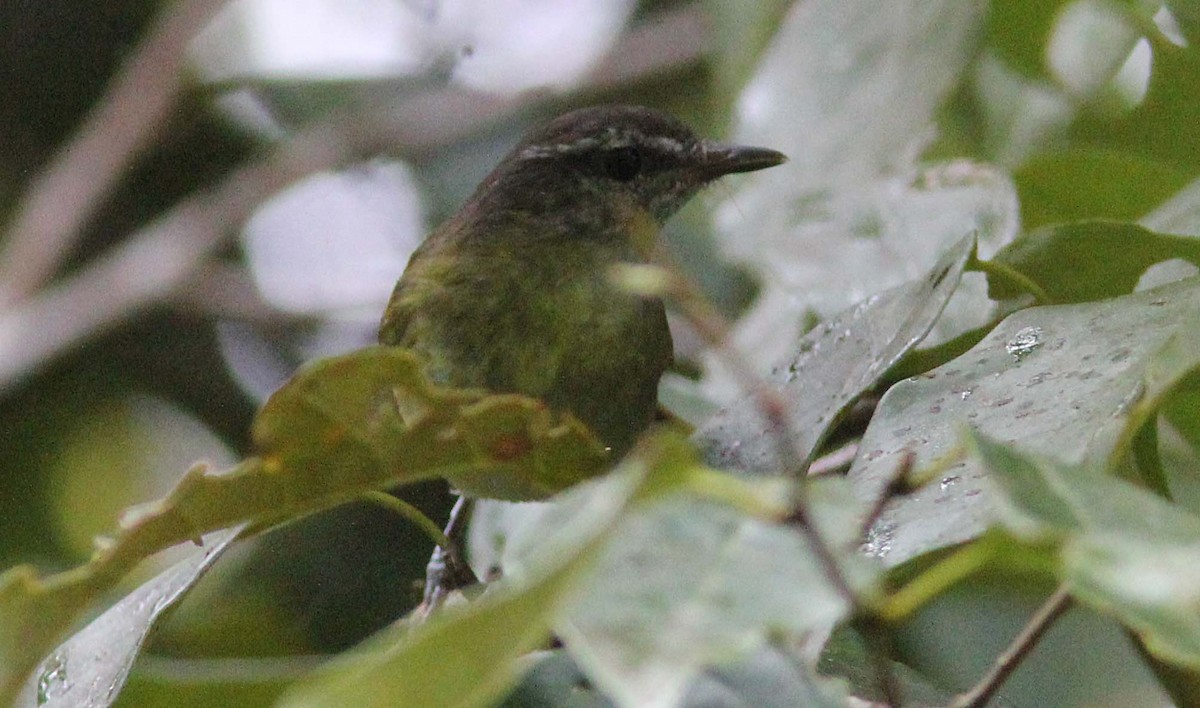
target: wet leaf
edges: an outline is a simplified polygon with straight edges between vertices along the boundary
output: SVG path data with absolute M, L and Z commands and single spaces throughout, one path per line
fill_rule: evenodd
M 232 543 L 240 528 L 212 534 L 190 557 L 177 563 L 136 589 L 57 648 L 34 671 L 18 702 L 25 705 L 68 708 L 99 707 L 113 705 L 148 635 L 164 612 L 171 608 L 193 586 Z
M 1022 452 L 1043 454 L 1068 463 L 1088 458 L 1107 465 L 1125 450 L 1123 440 L 1146 419 L 1139 402 L 1151 391 L 1166 387 L 1186 366 L 1160 353 L 1200 316 L 1200 280 L 1191 280 L 1103 302 L 1027 309 L 1008 317 L 968 353 L 921 376 L 900 382 L 886 393 L 865 435 L 849 476 L 863 499 L 874 499 L 888 483 L 906 450 L 915 454 L 917 470 L 939 462 L 950 463 L 939 479 L 894 502 L 871 531 L 867 548 L 891 566 L 920 554 L 974 538 L 992 522 L 984 470 L 974 458 L 953 462 L 964 426 L 1015 445 Z
M 724 505 L 678 496 L 632 515 L 620 530 L 599 561 L 593 579 L 556 625 L 557 633 L 594 682 L 621 704 L 674 705 L 707 667 L 725 664 L 754 653 L 777 633 L 796 636 L 823 629 L 844 618 L 849 607 L 830 584 L 803 536 L 796 529 L 747 517 Z M 836 548 L 842 568 L 859 592 L 869 596 L 874 591 L 875 569 L 844 540 L 857 534 L 856 506 L 842 480 L 827 480 L 811 489 L 810 501 L 817 516 L 840 518 L 820 525 L 829 543 Z
M 671 495 L 657 504 L 640 507 L 623 518 L 590 578 L 553 626 L 590 680 L 620 704 L 642 701 L 665 705 L 676 703 L 704 672 L 753 655 L 766 641 L 781 632 L 801 634 L 836 622 L 847 610 L 844 600 L 832 587 L 797 529 L 770 521 L 786 510 L 773 509 L 772 499 L 786 500 L 789 486 L 777 480 L 745 480 L 699 467 L 689 454 L 687 489 L 692 493 Z M 551 535 L 578 511 L 564 500 L 536 505 L 484 504 L 472 532 L 471 558 L 478 572 L 500 569 L 507 576 L 522 570 L 538 540 Z M 875 590 L 877 567 L 857 553 L 861 508 L 843 479 L 826 479 L 811 487 L 809 496 L 816 522 L 854 586 L 869 596 Z M 713 493 L 708 481 L 715 474 L 743 490 L 736 494 Z M 758 496 L 766 502 L 758 505 L 737 502 Z M 748 512 L 757 506 L 765 515 Z
M 965 264 L 974 251 L 974 240 L 968 236 L 947 252 L 924 278 L 873 296 L 810 331 L 799 341 L 798 354 L 791 354 L 786 364 L 776 367 L 770 382 L 788 404 L 791 437 L 802 456 L 811 457 L 843 412 L 862 394 L 877 384 L 888 370 L 923 339 L 958 286 Z M 775 445 L 777 434 L 758 412 L 758 402 L 749 397 L 714 417 L 693 436 L 710 465 L 737 471 L 782 474 Z

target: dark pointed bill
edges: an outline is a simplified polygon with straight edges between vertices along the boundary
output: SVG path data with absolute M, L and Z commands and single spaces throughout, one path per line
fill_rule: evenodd
M 778 165 L 787 161 L 787 156 L 777 151 L 766 148 L 720 144 L 704 142 L 703 159 L 700 169 L 706 179 L 712 179 L 728 174 L 756 171 Z

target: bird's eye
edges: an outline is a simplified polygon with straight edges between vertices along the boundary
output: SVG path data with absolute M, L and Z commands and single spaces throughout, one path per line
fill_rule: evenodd
M 604 157 L 604 168 L 609 177 L 624 182 L 634 179 L 641 172 L 643 165 L 643 159 L 641 151 L 635 146 L 627 146 L 607 151 Z

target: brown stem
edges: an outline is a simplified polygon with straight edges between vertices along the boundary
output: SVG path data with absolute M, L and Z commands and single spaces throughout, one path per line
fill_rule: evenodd
M 660 249 L 654 258 L 670 275 L 669 293 L 696 330 L 717 353 L 742 386 L 755 400 L 762 415 L 766 419 L 781 467 L 788 474 L 799 480 L 805 476 L 805 457 L 796 446 L 792 433 L 793 429 L 786 401 L 757 374 L 750 363 L 730 342 L 728 325 L 725 319 L 689 278 Z M 797 489 L 788 523 L 795 525 L 805 537 L 826 578 L 851 609 L 851 614 L 858 614 L 860 604 L 830 547 L 813 524 L 801 483 Z
M 849 468 L 856 457 L 859 449 L 858 443 L 854 442 L 845 445 L 814 460 L 808 469 L 808 477 L 814 477 L 842 473 Z
M 958 696 L 952 704 L 952 708 L 983 708 L 1020 664 L 1029 654 L 1052 625 L 1074 603 L 1065 586 L 1060 585 L 1038 610 L 1005 651 L 996 660 L 992 667 L 972 689 Z
M 910 489 L 909 477 L 915 462 L 915 452 L 905 449 L 901 454 L 901 458 L 889 477 L 887 484 L 879 493 L 874 504 L 862 523 L 859 538 L 865 539 L 884 511 L 889 503 L 898 496 L 908 493 Z

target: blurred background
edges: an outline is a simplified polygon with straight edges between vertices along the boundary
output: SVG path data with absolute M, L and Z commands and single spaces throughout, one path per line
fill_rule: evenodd
M 676 113 L 702 134 L 778 148 L 792 157 L 786 167 L 721 183 L 693 202 L 667 229 L 669 250 L 736 325 L 737 343 L 764 369 L 789 353 L 796 336 L 844 306 L 925 272 L 944 246 L 974 230 L 985 256 L 1025 228 L 1079 218 L 1153 219 L 1157 229 L 1197 233 L 1195 215 L 1169 206 L 1200 172 L 1200 60 L 1188 42 L 1200 39 L 1200 13 L 1191 2 L 1079 0 L 790 1 L 780 0 L 108 0 L 0 0 L 0 477 L 0 563 L 60 569 L 82 562 L 125 507 L 161 496 L 196 459 L 226 467 L 248 452 L 248 426 L 257 407 L 302 361 L 370 344 L 391 288 L 426 231 L 450 214 L 529 126 L 573 107 L 602 102 L 641 103 Z M 431 544 L 409 524 L 380 508 L 353 503 L 277 530 L 229 554 L 161 632 L 124 702 L 187 683 L 213 701 L 249 698 L 306 665 L 265 659 L 342 650 L 414 606 Z M 675 327 L 680 364 L 664 383 L 663 399 L 684 418 L 698 422 L 738 392 L 689 332 Z M 987 321 L 992 309 L 973 279 L 952 304 L 933 338 L 943 341 Z M 451 502 L 444 485 L 426 484 L 401 493 L 439 521 Z M 1020 621 L 1027 599 L 982 594 L 988 622 Z M 1089 616 L 1075 623 L 1127 653 L 1116 630 Z M 1131 661 L 1128 675 L 1112 675 L 1113 686 L 1145 685 L 1146 673 Z M 953 639 L 918 626 L 910 639 L 943 647 Z M 252 655 L 260 664 L 204 662 Z M 1004 636 L 986 622 L 979 636 Z

